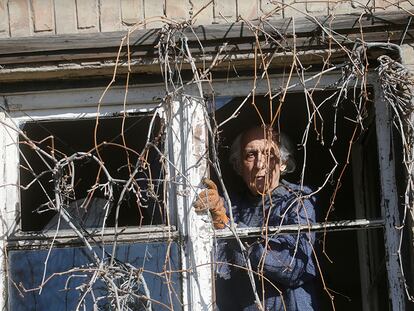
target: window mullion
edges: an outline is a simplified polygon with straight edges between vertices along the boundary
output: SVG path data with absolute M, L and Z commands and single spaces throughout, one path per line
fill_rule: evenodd
M 301 224 L 290 225 L 270 226 L 266 228 L 267 236 L 270 237 L 285 234 L 289 234 L 313 232 L 334 232 L 338 231 L 361 230 L 380 228 L 383 228 L 385 222 L 381 219 L 375 220 L 359 219 L 354 220 L 347 220 L 318 223 L 313 223 L 309 225 Z M 263 228 L 257 227 L 244 227 L 236 229 L 237 235 L 241 238 L 262 236 L 264 233 Z M 234 233 L 229 229 L 217 231 L 215 233 L 215 238 L 225 238 L 234 237 Z
M 400 225 L 400 219 L 398 209 L 398 200 L 396 184 L 395 168 L 395 164 L 392 147 L 392 116 L 378 84 L 375 84 L 375 118 L 378 141 L 378 153 L 380 172 L 381 194 L 381 212 L 385 222 L 384 229 L 384 233 L 386 257 L 386 266 L 388 274 L 388 287 L 392 310 L 405 310 L 405 300 L 403 284 L 404 284 L 399 262 L 399 257 L 400 237 L 401 231 L 397 229 Z
M 6 200 L 6 166 L 6 130 L 5 126 L 0 126 L 0 204 L 2 219 L 4 216 L 4 212 L 7 208 Z M 2 250 L 0 253 L 0 290 L 3 294 L 7 288 L 6 268 L 5 243 L 5 239 L 0 239 L 0 249 Z M 6 300 L 4 299 L 4 295 L 0 295 L 0 305 L 3 309 L 7 309 Z M 5 113 L 0 112 L 0 122 L 6 122 Z M 3 222 L 1 224 L 1 233 L 3 237 L 6 231 L 7 232 Z
M 115 239 L 119 243 L 147 243 L 170 240 L 174 240 L 178 239 L 178 235 L 175 226 L 153 226 L 145 228 L 126 227 L 124 228 L 120 228 L 116 236 L 114 228 L 105 228 L 104 233 L 99 229 L 94 230 L 88 229 L 91 233 L 86 238 L 91 242 L 99 241 L 99 243 L 110 244 L 114 243 Z M 74 234 L 73 230 L 67 229 L 60 229 L 56 237 L 54 229 L 49 232 L 42 232 L 42 234 L 35 233 L 31 236 L 30 233 L 19 233 L 8 237 L 8 249 L 25 249 L 29 248 L 48 249 L 53 245 L 58 247 L 61 246 L 65 246 L 79 247 L 84 246 L 84 241 Z
M 208 176 L 207 160 L 206 133 L 204 106 L 204 100 L 184 96 L 180 100 L 172 101 L 172 128 L 169 142 L 173 150 L 174 164 L 171 175 L 176 183 L 175 196 L 177 212 L 177 225 L 182 243 L 181 256 L 184 274 L 183 278 L 184 310 L 206 310 L 212 307 L 212 271 L 211 267 L 212 233 L 211 223 L 207 214 L 202 215 L 195 213 L 192 204 L 199 190 L 200 183 L 203 177 Z
M 18 187 L 19 183 L 19 167 L 18 134 L 12 121 L 5 113 L 0 112 L 0 122 L 4 125 L 0 127 L 0 162 L 3 165 L 0 169 L 0 197 L 1 219 L 1 233 L 4 238 L 16 231 L 19 219 L 18 208 L 19 191 Z M 2 250 L 0 254 L 0 279 L 0 291 L 4 293 L 7 292 L 7 278 L 6 274 L 7 268 L 6 247 L 6 239 L 2 238 L 0 242 L 0 249 Z M 7 300 L 5 295 L 1 295 L 0 300 L 0 306 L 7 310 Z

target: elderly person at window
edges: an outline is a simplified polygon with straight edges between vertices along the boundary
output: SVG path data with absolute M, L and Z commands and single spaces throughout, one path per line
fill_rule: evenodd
M 235 193 L 230 195 L 234 220 L 238 227 L 261 227 L 300 224 L 306 225 L 315 221 L 314 199 L 309 197 L 310 189 L 296 185 L 280 179 L 281 175 L 293 171 L 295 165 L 288 147 L 283 138 L 268 126 L 251 128 L 238 136 L 231 147 L 230 163 L 243 180 L 246 187 Z M 314 235 L 305 230 L 297 234 L 269 235 L 260 239 L 246 243 L 247 255 L 254 271 L 256 291 L 265 310 L 316 310 L 313 280 L 316 275 L 314 261 L 312 256 Z M 217 264 L 216 301 L 218 309 L 222 311 L 258 310 L 249 278 L 246 271 L 246 261 L 236 240 L 218 242 L 216 258 Z M 216 229 L 220 229 L 229 225 L 228 211 L 225 207 L 224 200 L 219 196 L 216 185 L 210 180 L 204 180 L 208 189 L 200 193 L 198 200 L 194 204 L 196 210 L 209 209 Z

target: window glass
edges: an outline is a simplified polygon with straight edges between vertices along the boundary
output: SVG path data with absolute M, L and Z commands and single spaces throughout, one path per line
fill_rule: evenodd
M 133 226 L 162 224 L 166 222 L 164 210 L 163 178 L 164 174 L 158 150 L 162 150 L 162 134 L 160 130 L 161 121 L 157 118 L 152 133 L 148 133 L 152 116 L 130 116 L 124 119 L 119 117 L 111 118 L 100 118 L 98 126 L 95 119 L 85 120 L 66 120 L 27 122 L 21 128 L 27 137 L 20 136 L 20 183 L 22 187 L 28 187 L 21 190 L 21 206 L 22 228 L 25 231 L 47 230 L 57 228 L 69 228 L 67 220 L 58 218 L 62 215 L 56 212 L 58 208 L 63 208 L 77 227 L 102 227 L 103 223 L 108 226 Z M 157 149 L 146 146 L 147 136 Z M 133 174 L 132 181 L 124 192 L 124 186 Z M 59 193 L 59 206 L 56 205 L 56 189 Z M 119 214 L 117 215 L 117 204 L 120 200 Z
M 177 244 L 158 243 L 117 245 L 114 262 L 110 264 L 111 260 L 109 255 L 112 251 L 112 246 L 106 246 L 104 255 L 97 247 L 93 250 L 103 258 L 101 266 L 93 264 L 92 253 L 85 248 L 54 248 L 50 250 L 18 250 L 9 252 L 9 304 L 10 310 L 44 311 L 51 310 L 75 310 L 78 305 L 80 310 L 169 310 L 180 310 L 181 292 L 179 274 L 179 260 Z M 172 273 L 164 274 L 165 269 Z

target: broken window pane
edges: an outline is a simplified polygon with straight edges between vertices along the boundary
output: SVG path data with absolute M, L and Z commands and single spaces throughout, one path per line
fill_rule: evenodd
M 93 249 L 103 259 L 98 264 L 94 263 L 93 254 L 85 248 L 55 248 L 50 251 L 46 250 L 21 250 L 9 252 L 9 304 L 10 310 L 38 311 L 57 310 L 75 310 L 77 306 L 81 306 L 80 310 L 165 310 L 169 308 L 180 310 L 181 302 L 180 274 L 173 272 L 179 270 L 179 256 L 177 244 L 158 243 L 142 244 L 118 245 L 112 263 L 111 258 L 112 247 L 107 246 L 104 253 L 98 248 Z M 162 274 L 165 269 L 172 272 L 167 274 Z
M 65 218 L 59 220 L 57 210 L 64 209 L 74 224 L 81 227 L 101 227 L 104 223 L 109 226 L 136 226 L 166 223 L 164 210 L 163 183 L 164 172 L 159 153 L 163 149 L 161 120 L 156 118 L 151 133 L 148 133 L 153 115 L 144 115 L 121 118 L 100 118 L 98 127 L 95 119 L 83 120 L 36 121 L 26 123 L 21 127 L 27 137 L 20 136 L 20 183 L 23 188 L 21 192 L 21 216 L 22 230 L 29 231 L 56 228 L 58 224 L 62 228 L 69 227 Z M 153 145 L 146 144 L 148 136 Z M 119 215 L 117 215 L 117 206 L 120 202 Z M 94 134 L 96 129 L 96 141 Z

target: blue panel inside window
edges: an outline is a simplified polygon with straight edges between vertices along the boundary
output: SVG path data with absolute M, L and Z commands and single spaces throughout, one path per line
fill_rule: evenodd
M 138 244 L 118 245 L 114 262 L 111 267 L 109 254 L 112 250 L 110 246 L 106 247 L 106 254 L 96 249 L 97 255 L 104 259 L 105 265 L 99 269 L 91 257 L 91 253 L 84 248 L 53 248 L 48 257 L 48 250 L 18 250 L 9 252 L 9 310 L 38 311 L 76 310 L 79 305 L 79 310 L 144 310 L 181 310 L 181 298 L 180 275 L 176 271 L 180 271 L 178 248 L 176 244 L 158 243 Z M 48 258 L 43 286 L 41 286 L 45 267 L 46 258 Z M 115 295 L 113 284 L 119 289 Z M 163 270 L 173 273 L 162 274 Z
M 219 110 L 224 107 L 231 101 L 235 98 L 234 97 L 226 96 L 215 97 L 215 109 L 218 110 Z

